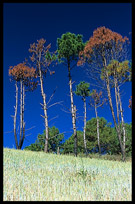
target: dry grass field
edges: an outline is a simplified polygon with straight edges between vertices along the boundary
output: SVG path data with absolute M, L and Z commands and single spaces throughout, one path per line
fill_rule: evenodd
M 50 154 L 46 154 L 43 152 L 35 152 L 19 150 L 4 148 L 3 179 L 3 200 L 6 201 L 132 201 L 132 166 L 130 160 L 124 163 L 119 161 L 111 161 L 100 159 L 95 159 L 77 157 L 71 156 Z

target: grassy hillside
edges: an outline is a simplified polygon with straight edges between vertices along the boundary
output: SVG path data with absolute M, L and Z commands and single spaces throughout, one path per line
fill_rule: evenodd
M 36 152 L 17 150 L 12 149 L 4 148 L 4 164 L 3 171 L 4 169 L 3 188 L 4 188 L 3 199 L 5 201 L 131 201 L 131 162 L 124 162 L 101 160 L 97 159 L 83 158 L 71 156 L 48 154 L 41 152 Z

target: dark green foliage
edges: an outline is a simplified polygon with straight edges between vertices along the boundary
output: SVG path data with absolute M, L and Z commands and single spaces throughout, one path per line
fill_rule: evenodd
M 115 127 L 111 127 L 111 123 L 109 123 L 105 120 L 106 119 L 102 117 L 100 118 L 99 119 L 99 124 L 100 138 L 101 148 L 107 153 L 112 155 L 116 155 L 121 154 L 119 143 Z M 92 118 L 91 120 L 87 121 L 86 130 L 87 149 L 89 153 L 94 148 L 98 146 L 97 140 L 96 123 L 96 118 Z M 130 156 L 132 153 L 132 124 L 126 124 L 128 123 L 125 124 L 126 130 L 126 156 Z M 65 154 L 74 152 L 74 139 L 73 134 L 68 140 L 67 139 L 63 145 L 63 153 Z M 78 153 L 85 153 L 84 151 L 83 132 L 81 131 L 77 131 L 78 137 Z
M 63 145 L 63 152 L 61 152 L 65 154 L 70 153 L 74 153 L 74 135 L 73 135 L 67 139 Z M 84 150 L 83 136 L 83 132 L 81 131 L 77 131 L 78 143 L 78 153 L 85 151 Z
M 79 35 L 76 35 L 73 33 L 68 32 L 64 34 L 60 37 L 62 38 L 57 38 L 57 46 L 58 58 L 59 62 L 66 62 L 67 64 L 67 61 L 77 60 L 78 58 L 79 52 L 83 50 L 84 46 L 84 44 L 82 40 L 82 35 L 78 34 Z
M 39 145 L 38 146 L 38 142 L 37 144 L 36 142 L 24 148 L 24 150 L 38 151 L 41 151 L 41 149 Z
M 128 123 L 123 124 L 125 125 L 126 133 L 126 156 L 131 156 L 132 152 L 132 123 L 128 124 Z M 121 152 L 119 147 L 119 143 L 116 132 L 115 128 L 111 128 L 113 129 L 113 136 L 110 143 L 111 154 L 120 154 L 120 152 Z
M 83 99 L 87 97 L 90 96 L 90 92 L 89 87 L 90 86 L 89 83 L 84 82 L 86 81 L 81 81 L 76 87 L 76 89 L 75 94 L 79 96 L 82 96 L 82 100 Z
M 60 134 L 58 128 L 57 129 L 54 125 L 53 127 L 49 128 L 49 137 L 48 148 L 48 152 L 57 152 L 57 148 L 59 147 L 60 149 L 62 145 L 61 142 L 63 140 L 64 136 L 63 134 Z M 37 151 L 44 151 L 45 137 L 45 129 L 43 134 L 38 134 L 37 141 L 36 139 L 35 143 L 30 145 L 31 146 L 25 147 L 26 150 Z
M 132 123 L 128 124 L 126 122 L 125 126 L 126 130 L 126 155 L 129 156 L 132 154 Z
M 108 150 L 109 152 L 108 148 L 108 144 L 109 144 L 111 140 L 112 132 L 111 123 L 109 123 L 104 119 L 106 118 L 100 117 L 102 118 L 97 117 L 99 118 L 99 128 L 100 138 L 100 142 L 101 148 L 105 148 L 107 152 Z M 97 122 L 96 118 L 92 118 L 91 120 L 87 121 L 86 128 L 86 138 L 88 141 L 89 146 L 88 144 L 89 151 L 90 149 L 91 151 L 94 147 L 98 147 L 97 134 Z

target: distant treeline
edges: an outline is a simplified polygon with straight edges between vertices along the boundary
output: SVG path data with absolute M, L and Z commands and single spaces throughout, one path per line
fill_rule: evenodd
M 119 147 L 119 143 L 116 132 L 115 127 L 111 127 L 111 123 L 108 123 L 106 119 L 102 117 L 99 120 L 100 141 L 101 147 L 101 154 L 107 154 L 116 155 L 121 154 L 120 148 Z M 49 143 L 48 152 L 51 153 L 66 154 L 70 153 L 74 153 L 74 135 L 71 135 L 68 139 L 63 142 L 64 136 L 64 134 L 59 133 L 59 129 L 54 126 L 50 128 L 49 129 Z M 100 150 L 98 150 L 97 135 L 96 129 L 97 127 L 96 118 L 92 118 L 92 119 L 87 121 L 86 128 L 87 151 L 89 153 L 96 153 Z M 24 150 L 39 151 L 44 151 L 45 137 L 45 130 L 42 134 L 38 134 L 37 139 L 36 141 L 29 146 L 25 147 Z M 126 156 L 131 156 L 132 152 L 132 123 L 128 124 L 129 123 L 125 123 L 126 133 Z M 78 139 L 78 153 L 85 153 L 83 137 L 83 131 L 77 131 Z

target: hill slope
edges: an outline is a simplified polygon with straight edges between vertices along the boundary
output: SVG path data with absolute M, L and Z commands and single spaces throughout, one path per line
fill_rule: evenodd
M 46 154 L 42 152 L 35 152 L 19 150 L 4 148 L 4 168 L 3 166 L 4 174 L 4 178 L 3 185 L 4 191 L 3 200 L 6 201 L 114 201 L 127 201 L 125 200 L 131 201 L 131 162 L 124 163 L 116 161 L 110 161 L 94 159 L 86 158 L 75 158 L 74 156 L 70 156 L 50 154 Z

